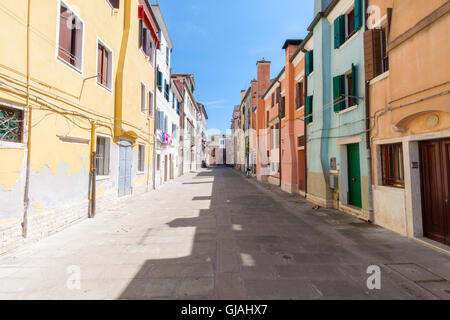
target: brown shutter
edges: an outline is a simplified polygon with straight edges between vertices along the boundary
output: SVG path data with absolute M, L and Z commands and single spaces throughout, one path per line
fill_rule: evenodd
M 108 87 L 108 65 L 109 53 L 105 50 L 107 49 L 103 48 L 103 58 L 102 73 L 102 78 L 103 82 L 102 83 L 104 86 Z
M 113 8 L 118 9 L 119 9 L 120 4 L 120 0 L 109 0 L 110 3 Z
M 83 33 L 83 26 L 82 22 L 75 18 L 73 19 L 76 19 L 75 28 L 71 31 L 73 31 L 73 37 L 72 42 L 73 48 L 72 53 L 74 56 L 74 63 L 73 64 L 76 68 L 81 69 L 82 65 L 82 55 L 83 37 L 82 39 Z
M 366 82 L 371 80 L 381 73 L 382 69 L 381 34 L 381 29 L 369 29 L 364 34 L 364 44 L 365 64 Z
M 59 38 L 59 47 L 58 56 L 66 62 L 70 63 L 71 59 L 71 43 L 72 33 L 69 27 L 71 23 L 69 21 L 72 15 L 70 11 L 64 7 L 60 7 L 60 15 Z
M 298 109 L 300 106 L 300 83 L 297 83 L 295 89 L 295 100 L 296 108 Z
M 101 84 L 103 83 L 103 73 L 102 75 L 103 70 L 102 66 L 103 62 L 103 49 L 101 45 L 99 43 L 98 45 L 98 54 L 97 71 L 97 82 Z

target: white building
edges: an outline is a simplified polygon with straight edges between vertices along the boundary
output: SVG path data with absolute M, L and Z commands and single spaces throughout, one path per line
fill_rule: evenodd
M 208 117 L 204 105 L 198 102 L 197 121 L 196 136 L 196 140 L 197 168 L 201 166 L 204 161 L 206 165 L 207 155 L 207 121 Z
M 179 127 L 179 115 L 177 111 L 178 101 L 176 95 L 172 90 L 171 71 L 171 56 L 173 45 L 159 5 L 151 5 L 157 21 L 161 28 L 160 36 L 161 42 L 159 50 L 156 59 L 156 87 L 155 138 L 155 172 L 154 176 L 156 188 L 168 181 L 175 178 L 179 170 L 178 165 L 178 161 Z

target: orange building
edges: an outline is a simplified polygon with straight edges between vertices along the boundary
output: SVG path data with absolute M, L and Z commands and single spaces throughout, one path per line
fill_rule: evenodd
M 290 193 L 299 193 L 305 196 L 306 188 L 305 130 L 304 115 L 304 84 L 305 66 L 304 59 L 305 55 L 300 46 L 303 41 L 299 39 L 291 39 L 286 41 L 283 47 L 285 51 L 285 66 L 278 75 L 271 83 L 263 96 L 264 106 L 261 125 L 261 140 L 265 141 L 262 160 L 261 167 L 265 169 L 260 171 L 260 180 L 266 180 L 273 184 L 280 185 L 283 190 Z
M 371 127 L 370 138 L 372 145 L 372 180 L 374 216 L 375 223 L 404 235 L 432 243 L 430 239 L 449 245 L 450 241 L 450 56 L 450 2 L 446 0 L 415 0 L 413 4 L 409 1 L 399 0 L 369 0 L 368 28 L 365 32 L 365 56 L 366 78 L 369 94 Z

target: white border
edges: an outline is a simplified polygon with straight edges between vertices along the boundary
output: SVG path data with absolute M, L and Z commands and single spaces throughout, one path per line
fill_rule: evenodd
M 97 53 L 96 57 L 96 75 L 97 73 L 96 84 L 99 86 L 103 89 L 110 93 L 112 93 L 115 86 L 113 85 L 114 73 L 113 67 L 114 65 L 114 53 L 112 49 L 98 36 L 97 37 L 96 48 L 95 52 Z M 110 58 L 108 62 L 109 76 L 108 74 L 110 84 L 110 88 L 104 86 L 98 82 L 98 76 L 99 72 L 98 67 L 98 46 L 99 44 L 106 48 L 110 55 Z
M 84 77 L 84 62 L 85 42 L 86 24 L 76 11 L 75 11 L 63 0 L 58 0 L 57 14 L 56 25 L 56 41 L 55 56 L 56 60 L 63 64 L 83 77 Z M 60 24 L 60 9 L 62 5 L 66 6 L 83 24 L 82 39 L 81 65 L 81 70 L 78 69 L 74 66 L 68 63 L 59 57 L 59 46 Z

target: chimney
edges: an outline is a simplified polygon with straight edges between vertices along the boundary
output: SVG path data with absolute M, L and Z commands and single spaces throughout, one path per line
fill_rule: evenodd
M 257 74 L 258 90 L 257 95 L 258 93 L 258 98 L 261 98 L 270 85 L 270 69 L 271 61 L 266 61 L 263 57 L 263 59 L 257 62 Z
M 242 102 L 245 96 L 246 92 L 245 90 L 241 90 L 241 100 Z
M 282 48 L 283 49 L 285 50 L 286 56 L 286 64 L 288 63 L 290 59 L 294 54 L 297 51 L 298 47 L 303 41 L 302 39 L 287 39 L 284 44 Z

